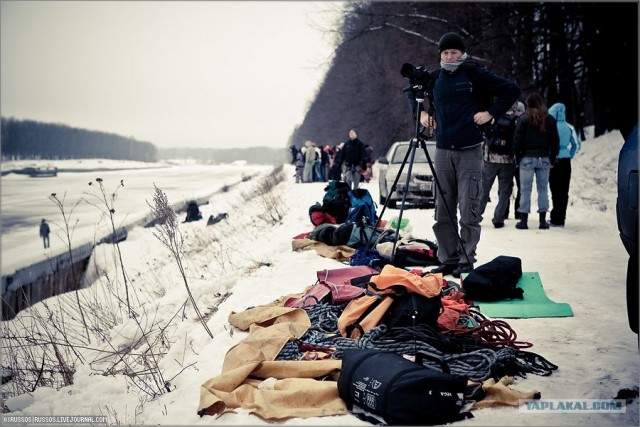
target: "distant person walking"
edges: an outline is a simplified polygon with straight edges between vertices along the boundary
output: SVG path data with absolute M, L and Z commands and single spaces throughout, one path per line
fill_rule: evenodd
M 530 210 L 533 181 L 535 175 L 538 198 L 539 229 L 549 229 L 546 217 L 549 207 L 548 187 L 550 170 L 556 159 L 559 149 L 559 138 L 555 119 L 549 114 L 542 98 L 538 93 L 533 92 L 526 98 L 527 111 L 517 122 L 514 138 L 514 152 L 520 175 L 521 197 L 519 209 L 520 215 L 520 220 L 515 227 L 519 229 L 528 229 L 528 215 Z
M 560 143 L 559 153 L 555 164 L 550 172 L 549 180 L 552 202 L 552 209 L 550 213 L 550 226 L 563 227 L 565 224 L 566 214 L 569 197 L 569 191 L 571 176 L 571 161 L 580 149 L 580 142 L 574 127 L 566 121 L 566 106 L 562 103 L 556 103 L 549 108 L 549 114 L 556 120 Z
M 341 152 L 341 158 L 343 165 L 343 170 L 344 180 L 349 186 L 353 191 L 359 187 L 361 176 L 361 170 L 365 163 L 367 156 L 364 143 L 358 139 L 358 132 L 354 129 L 349 130 L 349 140 L 345 142 Z
M 50 229 L 48 224 L 44 218 L 43 218 L 40 225 L 39 232 L 40 237 L 43 239 L 44 249 L 49 248 L 50 244 L 49 233 L 50 235 Z

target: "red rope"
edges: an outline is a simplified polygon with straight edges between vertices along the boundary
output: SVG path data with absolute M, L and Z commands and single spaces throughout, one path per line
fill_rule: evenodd
M 488 320 L 482 321 L 478 327 L 471 330 L 471 336 L 476 340 L 484 344 L 500 347 L 527 348 L 534 346 L 531 342 L 517 341 L 517 334 L 508 323 L 502 320 Z

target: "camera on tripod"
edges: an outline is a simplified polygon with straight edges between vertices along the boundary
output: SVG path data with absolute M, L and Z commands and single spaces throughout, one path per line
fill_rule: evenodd
M 404 63 L 401 68 L 401 75 L 409 80 L 410 86 L 404 89 L 404 91 L 411 91 L 416 98 L 424 98 L 426 88 L 431 84 L 432 75 L 430 71 L 422 66 L 414 66 L 409 63 Z

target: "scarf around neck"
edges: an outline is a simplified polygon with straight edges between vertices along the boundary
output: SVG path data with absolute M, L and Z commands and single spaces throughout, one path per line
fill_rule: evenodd
M 459 66 L 466 60 L 468 56 L 466 52 L 459 58 L 459 59 L 453 62 L 449 63 L 445 63 L 445 62 L 441 60 L 440 62 L 441 68 L 447 71 L 452 72 L 456 71 Z

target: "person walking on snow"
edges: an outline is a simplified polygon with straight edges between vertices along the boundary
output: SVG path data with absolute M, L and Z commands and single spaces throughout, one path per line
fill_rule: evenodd
M 50 229 L 48 224 L 44 218 L 43 218 L 40 225 L 39 232 L 40 237 L 43 239 L 44 249 L 49 248 L 50 244 L 49 233 L 50 235 Z

